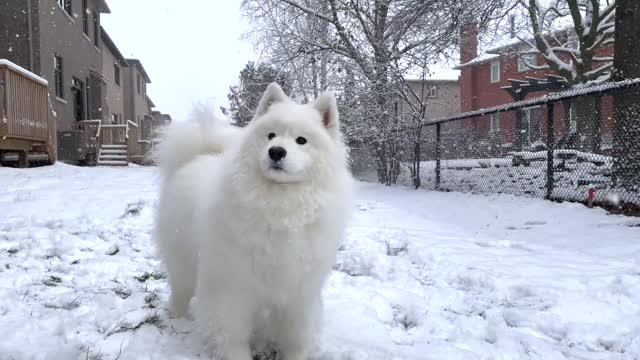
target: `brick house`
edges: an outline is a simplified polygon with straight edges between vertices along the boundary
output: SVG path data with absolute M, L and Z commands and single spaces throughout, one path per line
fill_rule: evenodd
M 527 66 L 526 62 L 541 65 L 545 64 L 545 59 L 540 55 L 525 54 L 526 48 L 522 42 L 516 39 L 508 39 L 501 44 L 479 54 L 478 49 L 478 38 L 475 26 L 469 25 L 462 30 L 460 45 L 460 64 L 456 68 L 460 70 L 460 109 L 463 113 L 510 103 L 519 100 L 528 99 L 541 96 L 559 89 L 530 92 L 520 98 L 515 98 L 505 88 L 520 82 L 528 82 L 530 78 L 541 79 L 561 79 L 551 70 L 533 70 Z M 522 115 L 525 119 L 520 126 L 516 126 L 516 120 L 506 117 L 513 114 L 494 114 L 489 121 L 478 121 L 466 120 L 462 126 L 476 133 L 485 134 L 485 137 L 491 137 L 504 144 L 502 154 L 510 150 L 518 150 L 513 143 L 514 133 L 519 132 L 526 132 L 526 142 L 522 148 L 533 148 L 544 141 L 545 129 L 542 111 L 539 107 L 526 109 Z M 569 102 L 555 111 L 556 117 L 564 120 L 556 122 L 556 134 L 558 139 L 575 132 L 576 122 Z M 603 112 L 601 133 L 602 149 L 611 148 L 613 128 L 613 116 L 611 99 L 605 98 L 602 105 Z M 613 56 L 613 48 L 610 46 L 597 50 L 597 56 Z

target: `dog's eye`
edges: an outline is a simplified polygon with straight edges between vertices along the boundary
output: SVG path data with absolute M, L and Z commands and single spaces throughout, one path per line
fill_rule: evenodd
M 299 137 L 296 139 L 296 143 L 300 145 L 303 145 L 307 143 L 307 142 L 306 138 L 302 137 Z
M 274 133 L 269 133 L 268 135 L 268 139 L 271 140 L 276 137 L 276 134 Z

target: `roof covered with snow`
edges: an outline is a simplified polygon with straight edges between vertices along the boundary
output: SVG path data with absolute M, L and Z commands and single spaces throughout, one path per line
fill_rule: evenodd
M 431 65 L 427 68 L 429 73 L 423 80 L 442 81 L 458 81 L 460 76 L 460 71 L 454 67 L 451 63 L 443 59 L 440 63 Z M 414 73 L 410 73 L 405 76 L 406 81 L 415 81 L 422 80 L 423 78 L 421 74 Z
M 493 54 L 485 52 L 477 57 L 468 62 L 463 64 L 459 64 L 455 66 L 455 69 L 461 69 L 468 66 L 477 65 L 489 62 L 499 58 L 501 56 L 498 54 Z

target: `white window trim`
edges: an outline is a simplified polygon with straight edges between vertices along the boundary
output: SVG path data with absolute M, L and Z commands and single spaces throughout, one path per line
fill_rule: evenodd
M 72 23 L 75 23 L 75 19 L 73 17 L 73 7 L 71 8 L 71 12 L 72 14 L 67 13 L 67 12 L 61 4 L 56 0 L 56 4 L 57 6 Z
M 501 75 L 500 73 L 501 69 L 500 64 L 500 60 L 496 60 L 498 61 L 492 61 L 490 64 L 490 82 L 493 83 L 499 83 L 500 81 Z M 497 71 L 497 79 L 494 79 L 494 65 L 497 65 L 498 70 Z
M 572 103 L 569 109 L 569 132 L 573 133 L 577 132 L 577 120 L 574 113 L 574 106 Z
M 524 72 L 534 70 L 526 64 L 525 59 L 523 56 L 530 55 L 534 55 L 533 59 L 527 59 L 529 60 L 533 60 L 532 64 L 536 66 L 537 58 L 537 54 L 533 54 L 521 53 L 518 56 L 518 72 Z
M 529 70 L 529 68 L 526 64 L 524 59 L 523 59 L 520 54 L 518 57 L 518 72 L 524 72 L 528 70 Z
M 53 68 L 54 76 L 53 74 L 54 82 L 54 93 L 57 100 L 66 104 L 67 103 L 65 99 L 67 95 L 65 91 L 64 84 L 64 58 L 60 55 L 56 53 L 53 57 Z M 60 94 L 58 94 L 58 83 L 56 77 L 58 73 L 58 57 L 62 62 L 62 66 L 61 77 L 60 81 L 63 86 L 63 88 Z
M 501 118 L 500 117 L 500 113 L 494 113 L 490 115 L 490 132 L 493 133 L 499 133 L 500 131 L 501 124 L 500 123 Z M 497 122 L 497 127 L 495 126 L 496 124 Z
M 438 90 L 436 86 L 429 88 L 427 91 L 427 98 L 436 98 L 438 95 Z
M 116 87 L 121 88 L 122 80 L 122 70 L 120 66 L 116 63 L 114 63 L 113 74 L 113 83 Z M 119 69 L 118 74 L 120 85 L 116 80 L 116 73 L 115 69 L 116 67 Z
M 531 145 L 537 141 L 543 139 L 542 128 L 542 116 L 541 107 L 542 106 L 538 105 L 537 106 L 533 106 L 522 109 L 524 110 L 524 112 L 527 128 L 527 137 L 528 145 Z M 539 123 L 540 128 L 538 129 L 540 133 L 540 138 L 535 140 L 536 141 L 532 141 L 531 136 L 531 112 L 535 109 L 540 109 L 540 125 Z

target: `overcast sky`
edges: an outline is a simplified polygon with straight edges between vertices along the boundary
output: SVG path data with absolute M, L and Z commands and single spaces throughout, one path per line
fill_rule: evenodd
M 133 57 L 141 60 L 152 81 L 148 89 L 148 93 L 160 111 L 170 113 L 175 119 L 183 119 L 188 115 L 194 102 L 206 101 L 217 106 L 225 104 L 229 86 L 236 83 L 239 72 L 247 61 L 257 59 L 251 44 L 238 38 L 249 28 L 247 22 L 242 19 L 239 12 L 240 0 L 134 0 L 106 0 L 113 13 L 103 15 L 102 24 L 125 57 Z

